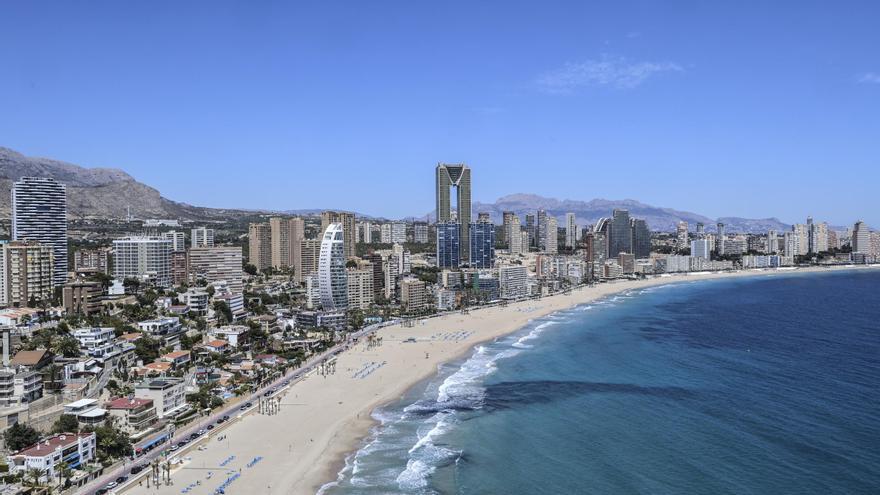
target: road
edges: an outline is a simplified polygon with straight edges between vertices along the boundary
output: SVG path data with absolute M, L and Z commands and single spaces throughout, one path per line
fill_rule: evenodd
M 350 334 L 347 340 L 310 359 L 302 366 L 296 369 L 291 376 L 283 376 L 268 384 L 256 390 L 246 399 L 240 401 L 234 405 L 223 409 L 218 412 L 194 422 L 185 429 L 176 430 L 167 444 L 169 448 L 174 444 L 174 438 L 189 440 L 190 435 L 205 427 L 209 424 L 214 424 L 225 415 L 230 417 L 230 421 L 223 423 L 224 427 L 232 423 L 239 417 L 248 414 L 257 408 L 256 404 L 244 411 L 240 411 L 241 404 L 249 402 L 256 403 L 262 396 L 266 389 L 276 387 L 279 394 L 283 390 L 280 385 L 286 380 L 290 380 L 290 387 L 314 369 L 323 361 L 345 350 L 354 339 L 359 339 L 383 327 L 397 323 L 393 321 L 374 325 Z M 147 465 L 164 454 L 168 448 L 156 448 L 135 460 L 113 468 L 104 475 L 81 487 L 74 493 L 84 495 L 93 495 L 95 492 L 121 476 L 130 476 L 129 480 L 114 489 L 114 493 L 123 491 L 127 486 L 148 475 L 151 471 L 147 468 L 136 475 L 130 475 L 129 470 L 135 465 Z M 184 454 L 194 447 L 203 436 L 167 456 L 169 460 L 174 459 Z M 209 436 L 216 434 L 220 429 L 211 430 Z M 165 433 L 161 432 L 151 436 L 154 438 Z

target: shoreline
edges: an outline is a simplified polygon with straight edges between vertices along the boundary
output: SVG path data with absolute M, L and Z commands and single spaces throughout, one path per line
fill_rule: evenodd
M 210 438 L 207 450 L 186 452 L 184 463 L 172 472 L 175 485 L 147 490 L 143 487 L 132 486 L 126 493 L 180 493 L 180 487 L 198 483 L 210 493 L 223 477 L 205 479 L 205 470 L 225 471 L 216 465 L 233 454 L 243 463 L 258 456 L 266 460 L 246 470 L 235 484 L 235 491 L 252 490 L 268 494 L 315 493 L 336 484 L 350 454 L 357 453 L 377 423 L 371 415 L 376 408 L 399 399 L 414 386 L 438 372 L 439 365 L 461 358 L 480 344 L 515 332 L 535 319 L 628 290 L 696 281 L 790 274 L 831 273 L 863 269 L 871 267 L 841 266 L 672 275 L 641 280 L 604 283 L 534 300 L 523 300 L 509 305 L 474 309 L 468 314 L 457 313 L 419 320 L 415 327 L 389 326 L 376 331 L 384 343 L 370 349 L 364 341 L 338 355 L 336 373 L 325 376 L 316 373 L 288 388 L 283 394 L 281 411 L 276 415 L 264 416 L 249 414 L 223 432 L 225 440 L 219 443 Z M 417 342 L 405 342 L 414 337 Z

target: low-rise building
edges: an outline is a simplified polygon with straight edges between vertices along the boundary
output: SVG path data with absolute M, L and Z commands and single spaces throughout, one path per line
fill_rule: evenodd
M 162 360 L 170 363 L 175 369 L 187 366 L 191 361 L 191 352 L 186 350 L 182 350 L 180 351 L 176 351 L 166 354 L 161 357 Z
M 158 417 L 156 408 L 152 399 L 135 397 L 133 398 L 120 398 L 110 401 L 105 404 L 105 408 L 110 416 L 118 419 L 116 424 L 125 432 L 134 438 L 141 438 L 153 429 L 153 427 L 158 421 Z
M 72 336 L 79 341 L 81 351 L 92 357 L 101 361 L 105 361 L 118 355 L 122 352 L 119 347 L 115 342 L 115 332 L 113 327 L 90 327 L 88 328 L 80 328 L 73 331 Z
M 210 335 L 217 339 L 225 340 L 231 346 L 235 348 L 246 345 L 248 340 L 248 336 L 250 329 L 249 327 L 241 325 L 229 325 L 210 330 Z
M 183 379 L 170 377 L 149 379 L 136 385 L 134 396 L 138 398 L 151 399 L 156 407 L 157 417 L 162 418 L 173 416 L 186 410 L 188 407 L 185 397 L 185 384 Z
M 41 472 L 40 479 L 44 481 L 53 480 L 58 477 L 58 465 L 63 462 L 70 468 L 76 468 L 93 460 L 96 454 L 96 435 L 93 431 L 89 433 L 62 433 L 46 438 L 31 446 L 8 456 L 7 461 L 11 474 L 24 474 L 33 471 Z
M 99 407 L 99 403 L 97 399 L 85 398 L 63 405 L 63 414 L 76 417 L 80 425 L 87 426 L 95 426 L 99 425 L 105 421 L 107 416 L 107 411 Z
M 139 322 L 137 324 L 140 330 L 153 336 L 163 336 L 176 334 L 183 330 L 182 329 L 179 317 L 162 317 L 156 319 Z
M 347 321 L 345 311 L 302 311 L 296 314 L 296 326 L 299 328 L 309 328 L 326 327 L 335 330 L 344 330 L 347 326 Z

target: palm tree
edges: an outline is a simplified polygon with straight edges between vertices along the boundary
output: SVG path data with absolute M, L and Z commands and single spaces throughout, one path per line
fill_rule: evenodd
M 66 461 L 63 461 L 57 465 L 58 472 L 59 478 L 59 485 L 62 490 L 66 487 L 69 481 L 72 471 L 69 465 Z
M 24 478 L 24 482 L 26 486 L 34 488 L 38 488 L 43 486 L 41 479 L 45 472 L 46 471 L 36 468 L 29 468 L 26 472 Z

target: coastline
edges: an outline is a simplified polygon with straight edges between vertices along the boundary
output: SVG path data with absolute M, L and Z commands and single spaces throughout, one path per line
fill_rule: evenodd
M 536 300 L 521 301 L 507 306 L 474 309 L 468 314 L 450 314 L 418 321 L 415 327 L 390 326 L 377 331 L 383 339 L 382 345 L 369 349 L 364 341 L 338 356 L 335 374 L 324 376 L 315 374 L 293 385 L 283 394 L 281 411 L 273 416 L 246 415 L 236 424 L 223 431 L 224 442 L 208 441 L 206 450 L 187 452 L 184 463 L 172 472 L 175 486 L 149 489 L 133 487 L 125 493 L 179 493 L 181 487 L 199 482 L 209 489 L 222 481 L 222 476 L 205 481 L 205 471 L 213 469 L 232 454 L 243 464 L 258 456 L 265 460 L 248 469 L 235 483 L 235 491 L 252 490 L 270 494 L 313 493 L 334 482 L 345 465 L 346 457 L 359 449 L 375 423 L 371 414 L 376 408 L 398 399 L 416 384 L 436 373 L 439 366 L 471 352 L 475 346 L 519 330 L 531 320 L 628 290 L 695 281 L 789 274 L 826 273 L 864 269 L 858 266 L 771 270 L 754 270 L 725 273 L 682 274 L 641 280 L 599 284 Z M 414 337 L 417 342 L 404 342 Z

